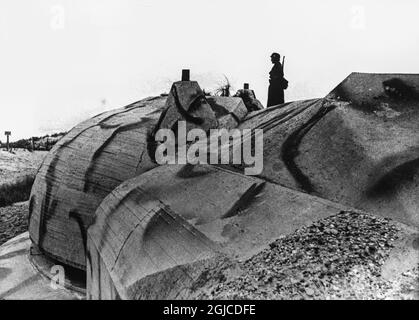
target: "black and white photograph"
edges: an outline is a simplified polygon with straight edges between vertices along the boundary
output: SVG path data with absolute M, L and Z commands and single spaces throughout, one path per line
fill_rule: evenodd
M 85 300 L 154 300 L 155 319 L 216 318 L 230 316 L 251 318 L 261 313 L 261 302 L 300 300 L 419 300 L 419 2 L 415 0 L 117 0 L 0 0 L 0 300 L 76 301 Z

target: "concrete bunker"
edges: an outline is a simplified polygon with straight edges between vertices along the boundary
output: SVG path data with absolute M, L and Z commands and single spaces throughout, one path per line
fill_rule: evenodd
M 66 284 L 83 292 L 87 272 L 87 297 L 97 299 L 188 298 L 190 279 L 198 276 L 209 260 L 221 258 L 233 259 L 250 255 L 281 235 L 289 233 L 299 227 L 349 208 L 358 208 L 418 227 L 419 143 L 417 139 L 419 75 L 369 74 L 353 73 L 324 98 L 293 102 L 261 110 L 253 99 L 250 103 L 239 97 L 206 97 L 195 81 L 181 81 L 174 84 L 169 95 L 144 99 L 128 106 L 98 115 L 74 127 L 49 153 L 37 175 L 30 199 L 30 224 L 29 235 L 32 245 L 32 262 L 41 270 L 57 262 L 64 265 L 74 277 Z M 153 133 L 159 128 L 175 128 L 178 120 L 186 120 L 189 128 L 261 128 L 264 132 L 264 171 L 257 177 L 244 176 L 242 165 L 212 166 L 194 166 L 187 176 L 180 166 L 158 166 L 153 160 Z M 149 288 L 154 280 L 175 278 L 157 293 Z

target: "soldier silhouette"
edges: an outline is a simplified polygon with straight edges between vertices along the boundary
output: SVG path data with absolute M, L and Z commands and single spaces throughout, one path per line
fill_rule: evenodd
M 271 56 L 271 62 L 273 63 L 273 67 L 270 72 L 270 76 L 269 83 L 270 81 L 268 92 L 268 98 L 267 107 L 282 104 L 284 103 L 284 89 L 286 89 L 288 85 L 288 81 L 284 77 L 284 73 L 283 66 L 280 61 L 281 55 L 275 52 Z

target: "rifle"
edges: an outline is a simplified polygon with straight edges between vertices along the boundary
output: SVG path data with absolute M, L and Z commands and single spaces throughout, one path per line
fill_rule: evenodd
M 282 83 L 282 87 L 285 91 L 288 87 L 288 82 L 283 75 Z M 284 68 L 285 60 L 285 56 L 283 56 L 282 64 L 282 68 L 283 74 L 284 76 Z
M 283 56 L 282 65 L 282 70 L 284 74 L 285 57 L 286 56 Z

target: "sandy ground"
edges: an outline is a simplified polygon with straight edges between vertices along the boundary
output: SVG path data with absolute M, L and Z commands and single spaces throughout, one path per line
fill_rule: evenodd
M 34 175 L 41 164 L 47 152 L 43 151 L 38 151 L 30 152 L 26 150 L 22 149 L 16 149 L 11 153 L 0 149 L 0 184 L 8 183 L 13 182 L 16 178 L 30 174 Z

